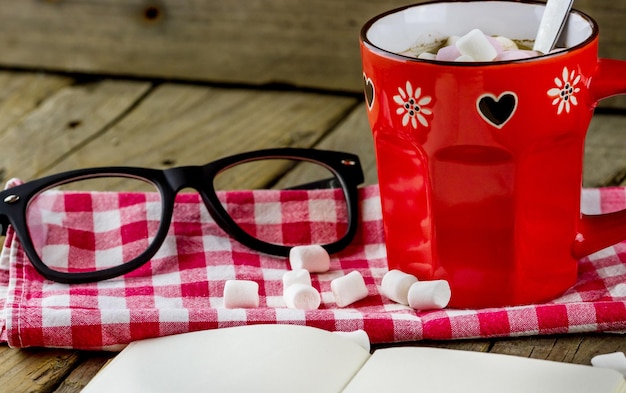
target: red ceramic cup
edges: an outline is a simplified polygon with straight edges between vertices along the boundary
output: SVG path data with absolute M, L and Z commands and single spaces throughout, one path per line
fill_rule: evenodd
M 479 63 L 439 62 L 398 55 L 430 34 L 463 35 L 476 27 L 489 35 L 501 35 L 514 39 L 534 39 L 543 11 L 544 3 L 501 1 L 429 2 L 394 10 L 371 19 L 362 29 L 361 47 L 366 100 L 375 144 L 389 265 L 425 280 L 447 279 L 452 287 L 451 307 L 474 308 L 544 302 L 558 296 L 575 283 L 577 275 L 577 259 L 626 239 L 626 211 L 596 216 L 581 215 L 580 204 L 585 134 L 597 102 L 608 96 L 626 93 L 626 61 L 598 59 L 598 26 L 589 16 L 573 10 L 559 42 L 566 50 L 525 60 Z

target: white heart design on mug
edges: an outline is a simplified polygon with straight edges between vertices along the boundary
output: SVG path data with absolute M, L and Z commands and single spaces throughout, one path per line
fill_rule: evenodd
M 518 101 L 517 96 L 514 92 L 506 91 L 497 96 L 489 93 L 481 95 L 476 102 L 476 106 L 479 114 L 485 121 L 496 128 L 501 129 L 512 117 L 516 110 Z

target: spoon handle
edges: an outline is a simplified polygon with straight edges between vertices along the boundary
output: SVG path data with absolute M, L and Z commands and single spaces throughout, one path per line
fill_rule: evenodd
M 565 24 L 574 0 L 548 0 L 546 4 L 535 41 L 533 49 L 544 54 L 549 53 L 554 47 Z

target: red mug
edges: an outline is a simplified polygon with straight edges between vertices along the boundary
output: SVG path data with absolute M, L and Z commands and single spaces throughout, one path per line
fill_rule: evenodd
M 422 3 L 389 11 L 368 21 L 362 29 L 360 41 L 367 108 L 375 145 L 389 268 L 411 273 L 422 280 L 446 279 L 453 290 L 449 307 L 464 308 L 496 307 L 546 302 L 560 295 L 577 281 L 577 259 L 626 239 L 626 211 L 590 216 L 581 213 L 580 205 L 585 134 L 598 100 L 626 92 L 626 61 L 598 59 L 598 26 L 592 18 L 573 9 L 558 44 L 565 49 L 545 55 L 521 60 L 471 63 L 420 59 L 399 54 L 418 40 L 440 34 L 461 36 L 476 28 L 488 35 L 499 35 L 514 39 L 534 39 L 546 3 L 489 1 L 478 1 Z

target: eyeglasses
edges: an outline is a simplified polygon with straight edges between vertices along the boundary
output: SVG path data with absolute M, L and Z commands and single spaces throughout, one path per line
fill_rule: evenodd
M 164 170 L 129 167 L 107 167 L 75 170 L 44 177 L 0 192 L 0 222 L 2 234 L 6 234 L 7 226 L 12 226 L 27 256 L 36 270 L 47 279 L 64 283 L 79 283 L 100 281 L 128 273 L 148 262 L 159 250 L 170 230 L 176 196 L 184 188 L 192 188 L 198 192 L 210 215 L 218 226 L 238 242 L 256 251 L 277 256 L 287 256 L 293 246 L 303 244 L 320 244 L 330 253 L 338 252 L 347 246 L 355 236 L 358 218 L 357 186 L 364 180 L 358 157 L 349 153 L 295 148 L 280 148 L 255 151 L 226 157 L 202 166 L 177 167 Z M 286 192 L 294 201 L 305 200 L 316 192 L 315 217 L 310 217 L 305 226 L 297 211 L 289 211 L 291 204 L 280 201 L 259 202 L 257 189 L 287 190 L 280 192 L 281 201 Z M 301 208 L 301 204 L 293 204 L 293 209 Z M 342 222 L 337 223 L 337 217 L 344 217 Z M 296 222 L 288 222 L 291 216 Z

